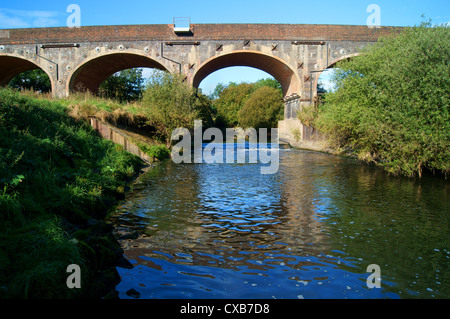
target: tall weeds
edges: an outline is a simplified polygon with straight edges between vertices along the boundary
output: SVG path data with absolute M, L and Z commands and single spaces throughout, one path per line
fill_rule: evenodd
M 66 267 L 73 263 L 81 265 L 86 264 L 86 250 L 82 244 L 76 244 L 66 231 L 67 225 L 84 225 L 92 218 L 102 218 L 105 213 L 106 205 L 123 192 L 127 179 L 132 178 L 141 163 L 140 159 L 118 148 L 111 141 L 103 140 L 85 121 L 76 121 L 66 113 L 66 106 L 60 101 L 36 97 L 28 93 L 24 95 L 10 90 L 0 89 L 0 297 L 31 298 L 69 298 L 83 295 L 87 290 L 71 290 L 65 285 Z M 87 104 L 79 104 L 85 115 L 89 114 Z M 89 286 L 87 274 L 84 278 L 84 287 Z

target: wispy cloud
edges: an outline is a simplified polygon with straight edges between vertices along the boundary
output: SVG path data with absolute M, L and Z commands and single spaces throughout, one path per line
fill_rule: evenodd
M 42 27 L 50 27 L 63 25 L 67 14 L 63 12 L 51 11 L 25 10 L 16 10 L 10 9 L 0 8 L 0 28 L 19 28 Z

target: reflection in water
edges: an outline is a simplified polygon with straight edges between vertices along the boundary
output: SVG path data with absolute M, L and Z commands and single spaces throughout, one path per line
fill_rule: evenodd
M 448 272 L 450 255 L 448 238 L 450 202 L 449 196 L 450 188 L 448 181 L 427 176 L 420 181 L 389 176 L 380 169 L 359 164 L 354 161 L 315 152 L 296 150 L 280 150 L 280 172 L 270 175 L 260 175 L 260 164 L 187 164 L 161 163 L 144 174 L 112 218 L 126 255 L 135 267 L 131 270 L 118 268 L 123 280 L 117 287 L 121 298 L 128 298 L 125 292 L 132 288 L 140 292 L 142 298 L 440 298 L 450 298 Z M 381 267 L 382 289 L 368 289 L 366 280 L 370 274 L 365 271 L 369 264 L 377 264 Z

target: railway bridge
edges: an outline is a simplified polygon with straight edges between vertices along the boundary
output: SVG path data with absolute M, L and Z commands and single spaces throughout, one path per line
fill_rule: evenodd
M 101 83 L 112 74 L 125 69 L 139 67 L 146 67 L 184 74 L 185 80 L 193 86 L 197 88 L 205 77 L 217 70 L 232 66 L 249 66 L 265 71 L 279 81 L 282 87 L 285 103 L 284 120 L 279 122 L 280 136 L 292 140 L 292 130 L 300 129 L 303 139 L 306 138 L 306 128 L 297 120 L 297 112 L 304 104 L 310 104 L 317 95 L 316 89 L 320 72 L 332 66 L 341 60 L 350 58 L 360 53 L 363 48 L 376 42 L 379 37 L 398 32 L 400 27 L 385 27 L 371 28 L 367 26 L 339 25 L 269 24 L 189 24 L 181 28 L 172 23 L 163 25 L 138 25 L 67 27 L 18 29 L 0 29 L 0 85 L 5 85 L 19 73 L 29 70 L 39 68 L 46 72 L 51 81 L 53 96 L 64 97 L 74 91 L 87 90 L 96 93 Z

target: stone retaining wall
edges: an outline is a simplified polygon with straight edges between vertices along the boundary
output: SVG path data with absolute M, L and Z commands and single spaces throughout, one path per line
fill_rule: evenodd
M 122 146 L 128 152 L 138 156 L 143 160 L 148 163 L 154 162 L 154 158 L 151 157 L 140 149 L 136 143 L 132 141 L 130 137 L 127 136 L 112 126 L 101 121 L 96 118 L 92 117 L 90 119 L 90 125 L 104 138 L 113 141 L 113 142 Z

